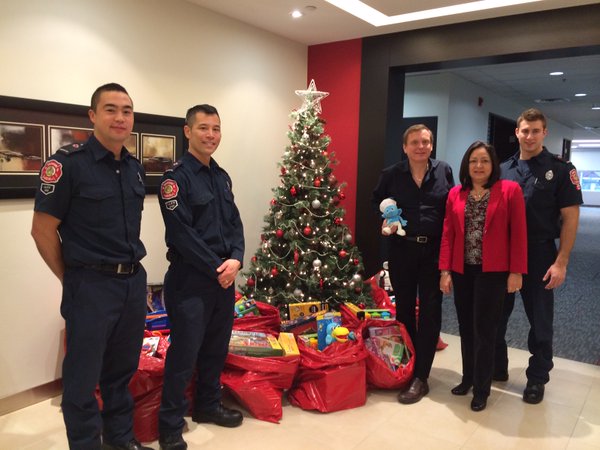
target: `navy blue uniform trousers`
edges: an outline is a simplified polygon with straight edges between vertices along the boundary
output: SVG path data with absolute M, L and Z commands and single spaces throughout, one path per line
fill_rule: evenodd
M 399 238 L 390 245 L 389 264 L 390 279 L 396 298 L 396 317 L 398 321 L 404 324 L 412 340 L 415 350 L 415 363 L 414 376 L 424 381 L 428 379 L 435 354 L 441 326 L 442 308 L 441 309 L 442 294 L 439 288 L 440 273 L 438 268 L 440 245 L 440 240 L 433 240 L 423 244 Z M 419 299 L 419 311 L 418 326 L 416 319 L 416 304 L 417 294 Z
M 61 312 L 66 324 L 66 352 L 63 364 L 63 387 L 62 408 L 70 450 L 95 450 L 101 448 L 101 434 L 105 442 L 123 444 L 133 439 L 133 412 L 134 402 L 127 387 L 138 366 L 145 324 L 146 308 L 146 272 L 141 266 L 134 275 L 109 275 L 87 268 L 68 268 L 64 274 Z M 98 383 L 103 402 L 101 414 L 95 395 L 95 389 Z
M 553 327 L 554 305 L 554 292 L 545 288 L 547 281 L 543 282 L 543 277 L 550 266 L 554 263 L 557 253 L 555 241 L 546 241 L 541 243 L 529 243 L 528 248 L 528 274 L 523 276 L 523 285 L 520 291 L 524 307 L 530 326 L 528 337 L 528 348 L 531 355 L 526 373 L 528 381 L 538 384 L 546 384 L 549 380 L 549 373 L 553 366 Z M 495 373 L 507 370 L 508 364 L 507 346 L 505 338 L 509 318 L 514 308 L 515 294 L 507 294 L 504 304 L 503 316 L 497 332 L 495 358 Z
M 184 417 L 190 405 L 185 396 L 185 391 L 196 369 L 197 370 L 196 387 L 193 406 L 195 411 L 212 411 L 219 406 L 221 399 L 221 390 L 220 377 L 226 359 L 233 322 L 235 295 L 234 285 L 227 289 L 223 289 L 216 279 L 209 279 L 192 266 L 180 261 L 172 262 L 165 277 L 165 303 L 171 326 L 171 343 L 167 353 L 162 398 L 159 414 L 159 429 L 161 436 L 181 433 L 185 424 Z

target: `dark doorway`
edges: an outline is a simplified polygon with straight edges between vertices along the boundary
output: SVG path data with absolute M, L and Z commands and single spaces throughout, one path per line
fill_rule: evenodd
M 490 113 L 488 123 L 488 142 L 494 146 L 500 162 L 504 161 L 514 155 L 518 150 L 518 142 L 515 135 L 516 121 L 502 117 L 496 114 Z

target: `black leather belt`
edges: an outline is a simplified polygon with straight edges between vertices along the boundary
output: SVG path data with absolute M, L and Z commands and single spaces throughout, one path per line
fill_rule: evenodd
M 405 236 L 406 241 L 416 242 L 421 244 L 425 244 L 431 241 L 435 240 L 435 238 L 431 238 L 427 236 Z
M 128 275 L 133 274 L 140 268 L 140 262 L 136 263 L 116 264 L 101 264 L 85 265 L 82 267 L 103 272 L 120 275 Z

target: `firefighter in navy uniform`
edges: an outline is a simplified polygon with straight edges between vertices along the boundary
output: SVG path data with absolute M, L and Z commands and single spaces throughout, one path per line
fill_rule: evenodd
M 526 373 L 527 383 L 522 398 L 526 403 L 537 404 L 543 400 L 545 385 L 549 380 L 549 372 L 553 368 L 552 355 L 554 300 L 554 289 L 564 282 L 570 254 L 575 241 L 579 218 L 579 205 L 583 203 L 581 189 L 576 169 L 572 164 L 549 152 L 542 144 L 547 133 L 545 116 L 538 109 L 529 109 L 522 113 L 517 120 L 516 134 L 521 150 L 501 165 L 502 178 L 519 182 L 525 196 L 528 233 L 528 274 L 523 276 L 523 285 L 520 291 L 524 307 L 530 326 L 528 345 L 531 355 Z M 508 361 L 505 335 L 509 318 L 514 306 L 515 293 L 506 295 L 503 318 L 498 329 L 495 357 L 494 380 L 508 381 Z M 560 242 L 557 250 L 555 241 L 558 237 Z
M 242 423 L 243 417 L 240 412 L 226 407 L 221 403 L 221 391 L 220 376 L 224 366 L 233 324 L 235 298 L 234 281 L 243 261 L 244 247 L 243 228 L 239 212 L 234 202 L 230 176 L 211 158 L 221 141 L 221 124 L 217 109 L 209 105 L 198 105 L 187 111 L 184 132 L 189 141 L 189 149 L 170 171 L 166 171 L 161 181 L 159 200 L 166 229 L 167 257 L 170 262 L 164 285 L 165 302 L 171 325 L 171 342 L 166 359 L 163 391 L 159 417 L 160 447 L 164 450 L 182 450 L 188 447 L 182 436 L 188 404 L 184 392 L 195 370 L 197 374 L 192 420 L 199 423 L 208 422 L 227 427 L 235 427 Z
M 84 145 L 74 144 L 60 149 L 45 163 L 40 172 L 40 186 L 36 194 L 32 234 L 41 256 L 63 285 L 61 312 L 66 324 L 66 353 L 63 365 L 63 385 L 62 408 L 70 449 L 94 450 L 127 449 L 132 450 L 149 449 L 140 445 L 133 435 L 133 401 L 128 388 L 129 381 L 137 369 L 145 324 L 146 306 L 146 272 L 139 262 L 147 253 L 140 239 L 141 217 L 145 193 L 143 168 L 137 159 L 131 156 L 123 144 L 130 135 L 133 125 L 133 105 L 130 97 L 122 86 L 112 83 L 100 87 L 93 93 L 89 116 L 94 125 L 94 133 Z M 95 387 L 99 385 L 103 403 L 102 413 L 95 397 Z

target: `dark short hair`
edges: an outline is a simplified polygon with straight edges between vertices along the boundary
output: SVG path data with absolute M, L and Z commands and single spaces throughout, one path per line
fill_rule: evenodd
M 191 128 L 193 124 L 197 113 L 201 112 L 207 115 L 216 115 L 220 118 L 219 114 L 217 110 L 214 106 L 206 104 L 201 104 L 192 107 L 187 111 L 186 116 L 186 124 Z
M 526 121 L 531 122 L 540 120 L 543 125 L 543 129 L 546 129 L 547 125 L 546 122 L 546 118 L 544 114 L 538 109 L 534 108 L 531 108 L 524 111 L 517 119 L 517 128 L 519 128 L 522 121 Z
M 472 180 L 469 171 L 469 162 L 471 154 L 477 149 L 484 148 L 487 152 L 491 160 L 492 166 L 492 170 L 488 182 L 483 186 L 486 188 L 490 188 L 500 177 L 500 164 L 499 159 L 493 146 L 480 141 L 476 141 L 469 146 L 462 159 L 459 172 L 459 179 L 462 186 L 462 190 L 473 187 Z
M 91 110 L 96 111 L 97 106 L 100 99 L 101 94 L 104 92 L 115 91 L 124 93 L 131 99 L 127 91 L 124 87 L 119 84 L 113 82 L 113 83 L 104 84 L 96 89 L 93 94 L 91 98 Z
M 411 126 L 404 132 L 403 139 L 403 144 L 406 145 L 407 143 L 408 137 L 411 133 L 420 131 L 425 130 L 429 132 L 432 146 L 434 142 L 433 134 L 432 132 L 426 125 L 422 124 L 416 124 Z

